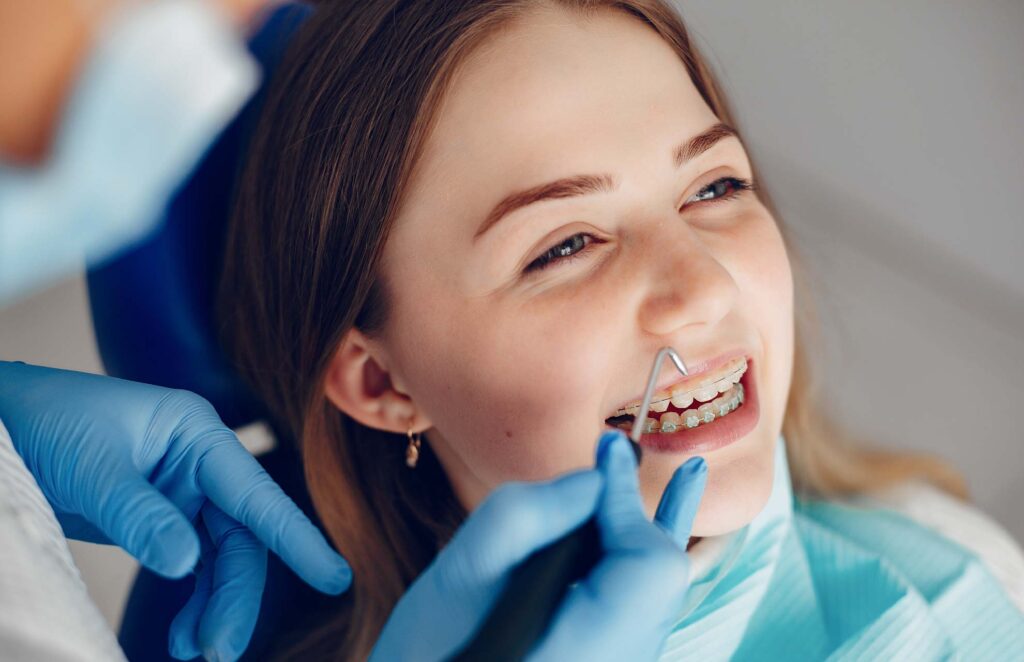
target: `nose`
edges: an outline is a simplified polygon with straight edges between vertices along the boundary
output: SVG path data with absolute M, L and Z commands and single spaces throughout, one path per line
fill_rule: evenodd
M 645 251 L 650 283 L 646 295 L 639 308 L 639 324 L 644 331 L 656 335 L 670 335 L 686 327 L 704 325 L 711 329 L 731 311 L 738 297 L 739 291 L 736 282 L 729 271 L 694 231 L 684 225 L 682 231 L 672 231 L 667 239 L 663 229 Z

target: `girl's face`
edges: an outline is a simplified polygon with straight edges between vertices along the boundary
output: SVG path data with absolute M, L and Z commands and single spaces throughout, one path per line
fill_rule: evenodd
M 771 214 L 742 183 L 751 179 L 751 167 L 741 141 L 721 130 L 672 48 L 649 27 L 623 13 L 604 11 L 587 20 L 558 9 L 543 9 L 486 42 L 461 68 L 444 102 L 385 251 L 383 271 L 392 298 L 389 325 L 375 342 L 395 388 L 408 396 L 431 427 L 425 437 L 439 457 L 460 499 L 471 510 L 496 486 L 510 480 L 538 480 L 592 465 L 594 446 L 609 417 L 641 397 L 655 352 L 664 345 L 674 346 L 695 373 L 709 358 L 749 357 L 745 403 L 711 427 L 756 410 L 739 439 L 715 449 L 646 450 L 640 471 L 645 506 L 651 515 L 673 471 L 693 454 L 706 457 L 710 477 L 693 535 L 713 535 L 742 527 L 760 511 L 772 486 L 774 443 L 780 432 L 791 375 L 793 332 L 792 277 L 782 238 Z M 560 187 L 556 196 L 526 205 L 498 204 L 509 196 L 564 178 L 582 176 L 582 183 Z M 666 361 L 659 384 L 669 386 L 682 379 Z M 684 440 L 702 428 L 675 436 Z

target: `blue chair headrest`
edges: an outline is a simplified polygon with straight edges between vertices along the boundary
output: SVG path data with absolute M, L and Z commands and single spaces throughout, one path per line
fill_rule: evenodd
M 162 224 L 146 239 L 103 264 L 89 269 L 86 277 L 99 352 L 108 374 L 130 380 L 193 391 L 211 402 L 227 425 L 237 428 L 261 416 L 262 407 L 240 381 L 221 350 L 215 326 L 215 293 L 222 263 L 225 235 L 236 181 L 242 165 L 248 141 L 264 97 L 265 87 L 293 33 L 313 10 L 302 3 L 277 7 L 250 41 L 249 49 L 263 67 L 263 86 L 213 144 L 194 172 L 167 206 Z

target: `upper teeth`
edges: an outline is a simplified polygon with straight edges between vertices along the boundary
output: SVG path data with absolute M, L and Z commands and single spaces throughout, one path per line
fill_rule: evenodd
M 680 385 L 668 392 L 657 392 L 652 398 L 650 409 L 655 412 L 665 412 L 670 402 L 675 408 L 684 409 L 690 406 L 695 400 L 702 403 L 710 402 L 739 382 L 746 371 L 748 366 L 746 358 L 738 357 L 728 362 L 713 374 L 702 378 L 699 383 L 695 384 Z M 637 402 L 617 410 L 613 416 L 638 415 L 641 403 Z

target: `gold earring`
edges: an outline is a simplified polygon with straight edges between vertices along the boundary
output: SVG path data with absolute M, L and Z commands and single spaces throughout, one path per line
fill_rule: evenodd
M 413 433 L 411 427 L 407 431 L 408 444 L 406 450 L 406 465 L 410 468 L 415 468 L 419 458 L 419 454 L 421 443 L 421 437 L 420 433 Z

